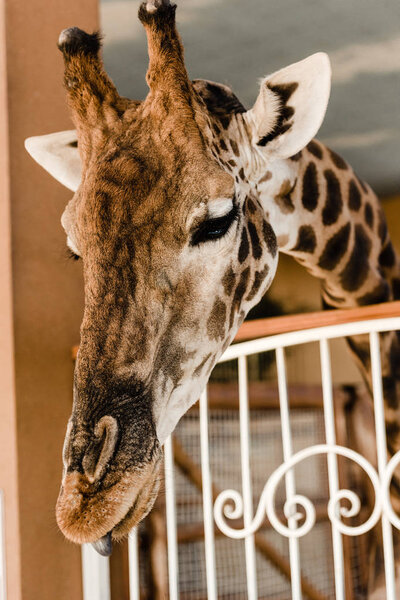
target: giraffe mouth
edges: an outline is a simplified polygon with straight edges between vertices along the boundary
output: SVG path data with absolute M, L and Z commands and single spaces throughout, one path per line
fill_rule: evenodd
M 113 541 L 119 541 L 129 534 L 130 530 L 146 517 L 153 505 L 158 493 L 160 482 L 157 476 L 145 490 L 140 491 L 133 504 L 121 521 L 105 535 L 94 542 L 91 543 L 92 547 L 102 556 L 108 557 L 112 555 Z
M 150 511 L 156 498 L 159 487 L 159 479 L 158 474 L 161 458 L 161 454 L 139 471 L 133 471 L 123 474 L 116 484 L 109 486 L 93 486 L 79 473 L 71 473 L 64 480 L 57 503 L 56 514 L 58 525 L 65 536 L 70 540 L 76 543 L 91 543 L 96 551 L 103 556 L 111 556 L 113 541 L 120 541 L 128 535 L 130 530 L 138 524 Z
M 125 530 L 128 523 L 130 523 L 133 516 L 135 515 L 135 511 L 137 504 L 140 500 L 141 496 L 143 496 L 143 492 L 139 492 L 139 493 L 132 506 L 128 511 L 125 517 L 112 529 L 105 535 L 94 542 L 91 543 L 92 547 L 102 556 L 108 557 L 111 556 L 113 547 L 113 534 L 122 528 Z M 140 518 L 137 522 L 139 522 Z

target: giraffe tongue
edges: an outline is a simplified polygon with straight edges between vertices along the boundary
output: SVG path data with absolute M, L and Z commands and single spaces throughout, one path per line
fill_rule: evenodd
M 108 557 L 111 555 L 112 551 L 112 544 L 111 531 L 104 536 L 95 542 L 91 544 L 94 549 L 102 556 Z

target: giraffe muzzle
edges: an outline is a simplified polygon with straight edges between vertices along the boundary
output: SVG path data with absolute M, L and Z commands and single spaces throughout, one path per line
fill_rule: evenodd
M 112 550 L 112 540 L 118 540 L 123 538 L 129 533 L 130 529 L 139 523 L 147 514 L 152 507 L 159 488 L 158 473 L 161 452 L 151 462 L 136 469 L 123 473 L 112 486 L 107 485 L 107 479 L 91 484 L 83 474 L 75 472 L 69 473 L 65 476 L 56 507 L 56 517 L 58 525 L 67 539 L 79 544 L 92 543 L 97 551 L 104 556 L 110 555 Z
M 141 412 L 136 405 L 137 410 L 131 412 L 128 420 L 123 408 L 113 416 L 109 415 L 102 416 L 94 427 L 89 427 L 84 420 L 76 421 L 73 416 L 68 427 L 64 451 L 64 474 L 56 509 L 56 519 L 61 530 L 68 539 L 76 543 L 93 543 L 96 550 L 103 555 L 109 555 L 112 550 L 112 540 L 121 539 L 145 516 L 152 506 L 158 489 L 158 468 L 162 452 L 151 421 L 147 411 Z

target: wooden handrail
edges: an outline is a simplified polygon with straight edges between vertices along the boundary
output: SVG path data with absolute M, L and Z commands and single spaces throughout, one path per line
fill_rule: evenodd
M 336 325 L 359 321 L 390 317 L 395 317 L 400 316 L 400 301 L 391 302 L 361 307 L 329 310 L 260 319 L 244 322 L 238 331 L 233 342 L 240 342 L 283 333 L 332 325 Z M 72 357 L 75 361 L 79 346 L 74 346 L 72 350 Z
M 239 410 L 239 391 L 237 381 L 221 382 L 212 381 L 208 383 L 208 405 L 210 410 Z M 263 381 L 248 381 L 248 398 L 250 410 L 261 410 L 272 409 L 279 410 L 280 404 L 278 390 L 275 382 Z M 302 409 L 323 409 L 323 402 L 321 386 L 312 384 L 299 384 L 288 386 L 291 408 Z M 199 410 L 199 406 L 197 401 L 189 410 L 194 412 Z
M 234 343 L 283 333 L 332 325 L 336 325 L 359 321 L 390 317 L 395 317 L 400 316 L 400 301 L 386 303 L 361 307 L 342 309 L 329 310 L 276 317 L 247 321 L 243 323 L 234 339 Z

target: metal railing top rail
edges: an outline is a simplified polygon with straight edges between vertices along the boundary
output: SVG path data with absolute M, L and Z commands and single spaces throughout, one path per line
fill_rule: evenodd
M 239 356 L 246 356 L 253 354 L 274 350 L 280 347 L 294 346 L 306 343 L 317 342 L 323 339 L 331 339 L 355 335 L 368 334 L 372 332 L 384 332 L 396 330 L 400 330 L 400 316 L 386 316 L 383 318 L 371 318 L 368 320 L 359 320 L 348 322 L 337 323 L 320 327 L 297 330 L 243 342 L 232 345 L 227 349 L 218 361 L 220 363 L 239 358 Z
M 233 342 L 241 342 L 268 336 L 308 329 L 332 325 L 336 325 L 373 319 L 400 316 L 400 301 L 384 303 L 360 307 L 338 309 L 304 313 L 259 319 L 244 322 L 238 331 Z

